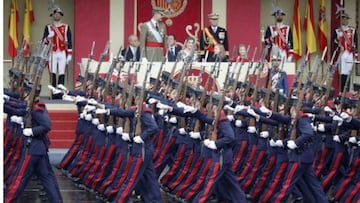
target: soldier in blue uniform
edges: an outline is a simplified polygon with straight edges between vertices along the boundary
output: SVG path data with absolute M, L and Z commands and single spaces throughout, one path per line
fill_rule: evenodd
M 35 99 L 31 114 L 31 127 L 27 127 L 23 129 L 24 141 L 25 145 L 24 146 L 26 152 L 21 163 L 21 167 L 18 171 L 17 176 L 12 185 L 7 188 L 5 195 L 5 203 L 15 202 L 21 194 L 29 180 L 29 179 L 33 174 L 37 176 L 44 186 L 49 198 L 50 202 L 55 203 L 59 203 L 63 201 L 60 192 L 55 175 L 50 164 L 48 155 L 47 153 L 50 142 L 47 134 L 51 129 L 51 123 L 45 104 L 39 101 L 40 90 L 36 92 Z M 29 99 L 28 94 L 30 92 L 25 92 L 24 96 L 25 100 Z

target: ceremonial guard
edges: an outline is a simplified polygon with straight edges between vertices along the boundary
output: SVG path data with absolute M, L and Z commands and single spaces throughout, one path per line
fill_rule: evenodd
M 49 64 L 51 73 L 51 83 L 55 88 L 59 84 L 64 85 L 65 79 L 65 75 L 66 67 L 72 59 L 72 36 L 69 24 L 62 23 L 61 19 L 64 14 L 62 10 L 58 7 L 55 7 L 50 15 L 53 19 L 53 23 L 46 25 L 44 30 L 43 37 L 43 41 L 52 43 L 52 51 Z M 59 74 L 58 81 L 57 80 L 57 73 Z
M 265 43 L 266 45 L 270 45 L 271 49 L 270 56 L 279 51 L 281 58 L 285 57 L 288 61 L 292 61 L 293 53 L 293 44 L 292 31 L 290 26 L 283 23 L 283 19 L 286 14 L 285 13 L 281 8 L 277 7 L 276 7 L 271 15 L 275 17 L 275 24 L 273 25 L 269 25 L 266 30 L 265 37 L 264 35 Z
M 146 57 L 147 60 L 160 61 L 162 61 L 166 52 L 165 47 L 165 41 L 167 34 L 166 30 L 166 26 L 161 20 L 162 16 L 166 13 L 164 13 L 164 9 L 160 8 L 154 8 L 152 12 L 152 16 L 151 20 L 146 22 L 141 26 L 140 37 L 140 41 L 141 57 Z M 153 52 L 155 52 L 153 60 L 152 58 L 151 58 Z
M 201 32 L 200 41 L 200 54 L 202 59 L 209 61 L 209 60 L 214 54 L 215 49 L 215 45 L 219 44 L 223 45 L 226 52 L 226 55 L 229 55 L 228 51 L 229 51 L 228 39 L 227 30 L 224 28 L 219 26 L 219 15 L 215 13 L 212 13 L 208 15 L 208 17 L 210 22 L 210 26 L 203 28 L 205 29 Z M 205 59 L 207 51 L 208 53 L 208 57 L 209 58 Z
M 341 64 L 340 69 L 341 76 L 340 81 L 340 87 L 342 92 L 345 85 L 347 75 L 349 75 L 353 67 L 353 63 L 347 63 L 358 59 L 358 36 L 356 28 L 348 25 L 348 21 L 350 17 L 347 13 L 343 13 L 339 15 L 338 14 L 337 19 L 340 19 L 340 23 L 341 23 L 340 27 L 335 29 L 333 34 L 334 38 L 333 42 L 336 47 L 340 47 L 340 56 L 339 54 Z

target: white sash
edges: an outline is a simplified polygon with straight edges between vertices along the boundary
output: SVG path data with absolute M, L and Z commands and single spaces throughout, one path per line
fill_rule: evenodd
M 153 35 L 157 41 L 157 42 L 162 43 L 163 41 L 163 40 L 159 32 L 155 29 L 154 28 L 152 25 L 152 21 L 151 23 L 150 21 L 146 23 L 150 31 Z

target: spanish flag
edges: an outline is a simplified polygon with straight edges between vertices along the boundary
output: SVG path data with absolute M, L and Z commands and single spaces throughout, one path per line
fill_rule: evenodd
M 325 4 L 325 0 L 320 0 L 319 18 L 318 30 L 318 34 L 319 46 L 320 50 L 324 50 L 327 45 L 327 28 L 326 15 L 325 11 L 326 9 Z
M 294 4 L 293 29 L 292 36 L 293 34 L 293 51 L 294 59 L 297 60 L 301 58 L 302 54 L 302 46 L 301 27 L 301 22 L 299 8 L 299 0 L 295 0 Z
M 317 51 L 317 47 L 315 35 L 314 23 L 313 6 L 313 1 L 311 0 L 307 0 L 305 15 L 304 24 L 304 29 L 306 32 L 306 47 L 310 54 L 315 52 Z
M 12 59 L 16 57 L 17 53 L 18 43 L 18 19 L 19 21 L 18 13 L 17 0 L 11 0 L 11 6 L 9 22 L 9 43 L 8 47 L 9 55 Z
M 35 21 L 34 16 L 32 5 L 32 0 L 25 0 L 25 12 L 24 16 L 23 35 L 23 43 L 25 47 L 24 53 L 24 57 L 29 57 L 30 51 L 30 47 L 31 29 L 31 23 Z

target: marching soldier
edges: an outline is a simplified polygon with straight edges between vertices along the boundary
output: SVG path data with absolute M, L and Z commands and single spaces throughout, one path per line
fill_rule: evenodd
M 53 17 L 53 23 L 46 25 L 44 30 L 43 37 L 43 41 L 52 43 L 52 52 L 50 61 L 51 81 L 52 86 L 56 87 L 58 83 L 60 84 L 64 85 L 65 79 L 65 75 L 66 67 L 72 59 L 72 36 L 69 24 L 62 23 L 61 19 L 64 14 L 62 10 L 58 7 L 51 12 L 50 17 Z M 56 78 L 58 72 L 59 74 L 58 82 L 57 82 Z
M 333 42 L 336 47 L 340 47 L 341 53 L 340 57 L 341 61 L 341 77 L 340 82 L 341 80 L 340 89 L 341 87 L 341 92 L 344 91 L 345 82 L 346 82 L 347 75 L 349 75 L 354 64 L 350 63 L 346 63 L 349 61 L 353 61 L 357 59 L 358 57 L 358 36 L 356 28 L 348 25 L 348 19 L 350 19 L 350 17 L 347 13 L 343 13 L 339 15 L 338 14 L 337 19 L 340 19 L 341 26 L 338 28 L 336 28 L 333 34 L 334 38 Z
M 151 60 L 152 54 L 155 50 L 155 54 L 153 60 L 154 61 L 162 61 L 165 54 L 165 39 L 167 35 L 166 29 L 166 25 L 162 22 L 161 21 L 162 16 L 165 14 L 164 9 L 160 8 L 154 8 L 152 12 L 152 18 L 141 26 L 140 37 L 140 43 L 141 55 L 143 51 L 146 54 L 140 57 L 146 57 L 147 60 Z
M 202 59 L 209 61 L 208 59 L 212 58 L 214 54 L 215 49 L 215 45 L 219 44 L 223 45 L 226 52 L 226 55 L 229 55 L 228 50 L 229 52 L 228 45 L 228 38 L 226 29 L 218 25 L 219 21 L 219 15 L 215 13 L 212 13 L 208 15 L 208 17 L 210 22 L 210 26 L 207 27 L 202 31 L 200 39 L 200 54 Z M 208 57 L 209 58 L 205 59 L 205 52 L 208 51 Z
M 274 16 L 276 21 L 274 25 L 269 25 L 266 30 L 265 37 L 264 35 L 265 43 L 266 45 L 270 45 L 272 51 L 269 53 L 272 55 L 278 51 L 280 52 L 280 54 L 281 58 L 286 57 L 287 61 L 291 61 L 293 56 L 293 43 L 291 27 L 290 26 L 283 23 L 283 19 L 286 14 L 285 13 L 281 8 L 278 7 L 273 11 L 272 16 Z

